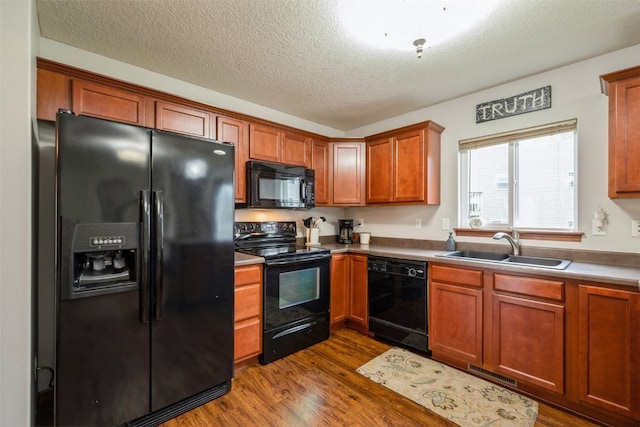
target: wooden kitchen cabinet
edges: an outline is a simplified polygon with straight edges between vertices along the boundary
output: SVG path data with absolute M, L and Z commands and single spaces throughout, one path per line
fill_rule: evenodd
M 304 136 L 290 132 L 285 132 L 275 128 L 267 126 L 254 124 L 249 124 L 249 156 L 251 159 L 309 167 L 311 160 L 311 139 Z
M 436 264 L 431 263 L 429 267 L 430 271 L 429 298 L 429 347 L 432 351 L 435 360 L 442 356 L 450 357 L 462 362 L 482 366 L 483 360 L 483 271 Z
M 363 191 L 365 175 L 364 171 L 365 155 L 365 145 L 362 141 L 328 142 L 313 139 L 312 144 L 312 153 L 311 168 L 315 170 L 316 186 L 316 204 L 332 206 L 359 206 L 364 205 Z
M 364 332 L 368 332 L 368 272 L 367 255 L 353 254 L 348 256 L 350 289 L 349 296 L 349 326 L 354 329 Z
M 221 142 L 231 142 L 235 147 L 235 189 L 234 194 L 236 203 L 243 203 L 247 202 L 246 181 L 246 163 L 248 159 L 248 143 L 247 139 L 248 133 L 248 126 L 247 122 L 240 120 L 222 116 L 216 117 L 216 139 Z
M 349 272 L 349 255 L 345 254 L 336 254 L 331 256 L 331 287 L 330 296 L 331 300 L 330 305 L 330 321 L 332 329 L 338 328 L 344 324 L 348 318 L 349 314 L 349 287 L 350 283 Z
M 38 119 L 55 121 L 58 109 L 71 109 L 71 86 L 70 79 L 64 74 L 41 68 L 37 68 L 37 107 L 36 114 Z
M 329 193 L 330 205 L 342 206 L 355 206 L 364 205 L 364 199 L 363 194 L 365 174 L 364 167 L 365 158 L 364 143 L 360 142 L 332 142 L 329 144 L 330 156 L 330 166 Z
M 333 254 L 331 261 L 331 329 L 337 329 L 345 325 L 362 332 L 368 332 L 368 281 L 367 256 L 356 254 Z
M 234 331 L 234 359 L 236 367 L 244 362 L 250 361 L 262 353 L 262 264 L 235 267 L 234 318 L 235 322 Z
M 153 111 L 147 112 L 147 101 L 146 97 L 131 91 L 80 79 L 73 79 L 72 84 L 72 109 L 75 114 L 96 117 L 120 122 L 145 126 L 147 123 L 147 113 L 153 115 Z
M 640 144 L 640 66 L 600 76 L 601 80 L 602 92 L 609 95 L 609 149 L 608 194 L 610 198 L 640 198 Z
M 444 128 L 434 122 L 428 121 L 407 127 L 379 134 L 366 138 L 366 204 L 414 204 L 418 203 L 431 204 L 440 204 L 440 136 Z
M 578 367 L 579 371 L 578 378 L 579 399 L 584 402 L 632 418 L 640 423 L 640 294 L 614 289 L 579 284 L 578 291 Z
M 325 205 L 329 204 L 329 141 L 314 139 L 311 142 L 311 169 L 314 169 L 315 173 L 315 199 L 316 205 Z
M 564 393 L 564 354 L 565 348 L 564 331 L 565 327 L 564 282 L 552 280 L 495 273 L 493 279 L 494 291 L 493 295 L 492 354 L 492 364 L 496 372 L 559 393 Z
M 158 129 L 195 136 L 210 138 L 212 134 L 212 117 L 209 112 L 173 103 L 159 101 L 155 101 L 155 127 Z

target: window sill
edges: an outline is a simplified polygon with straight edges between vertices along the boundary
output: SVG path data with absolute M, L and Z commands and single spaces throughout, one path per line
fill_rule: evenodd
M 521 239 L 536 240 L 562 241 L 575 242 L 581 242 L 584 235 L 584 232 L 562 231 L 528 230 L 523 229 L 517 229 Z M 493 237 L 494 234 L 501 231 L 506 233 L 511 234 L 511 230 L 507 229 L 472 228 L 454 228 L 455 236 L 461 236 L 484 237 Z

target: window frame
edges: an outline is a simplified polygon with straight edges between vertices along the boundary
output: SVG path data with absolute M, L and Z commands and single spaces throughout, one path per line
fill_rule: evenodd
M 459 150 L 458 221 L 459 227 L 453 228 L 457 235 L 464 236 L 491 236 L 497 231 L 508 231 L 507 227 L 512 227 L 518 210 L 515 186 L 517 185 L 514 168 L 519 167 L 515 163 L 516 150 L 517 150 L 515 142 L 532 138 L 570 131 L 574 131 L 574 165 L 573 176 L 574 196 L 573 228 L 517 228 L 523 238 L 546 240 L 580 241 L 585 233 L 578 231 L 578 207 L 577 162 L 578 158 L 577 145 L 577 118 L 563 121 L 495 134 L 474 138 L 459 141 Z M 468 155 L 463 154 L 473 149 L 496 145 L 508 143 L 508 159 L 509 187 L 508 224 L 483 225 L 479 228 L 475 228 L 464 226 L 468 213 L 465 199 L 469 194 L 468 180 L 469 176 Z

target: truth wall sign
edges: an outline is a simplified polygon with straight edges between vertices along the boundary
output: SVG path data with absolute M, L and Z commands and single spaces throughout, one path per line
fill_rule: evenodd
M 490 101 L 476 105 L 476 123 L 480 123 L 504 118 L 531 112 L 549 108 L 551 107 L 551 86 L 541 87 L 524 93 L 506 98 Z

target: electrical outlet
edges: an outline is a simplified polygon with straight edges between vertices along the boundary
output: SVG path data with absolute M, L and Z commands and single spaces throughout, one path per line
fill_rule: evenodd
M 449 218 L 443 218 L 442 221 L 442 229 L 445 230 L 449 230 L 450 228 L 450 222 Z
M 594 219 L 592 221 L 592 235 L 595 236 L 605 236 L 608 234 L 604 225 L 599 226 L 598 224 L 598 220 Z
M 634 237 L 640 237 L 640 221 L 632 221 L 632 225 L 631 236 Z
M 416 219 L 415 222 L 415 229 L 421 229 L 422 227 L 422 223 L 421 219 Z
M 364 219 L 362 218 L 358 218 L 357 223 L 357 225 L 361 227 L 364 226 Z

